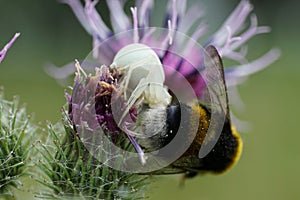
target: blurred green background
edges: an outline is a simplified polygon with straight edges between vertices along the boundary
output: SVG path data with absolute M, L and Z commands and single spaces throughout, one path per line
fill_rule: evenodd
M 271 33 L 253 38 L 249 43 L 249 58 L 258 57 L 272 47 L 279 47 L 282 51 L 282 56 L 275 64 L 263 71 L 254 75 L 244 84 L 239 87 L 240 92 L 246 106 L 244 110 L 238 113 L 240 118 L 251 123 L 252 127 L 250 131 L 241 134 L 244 141 L 244 150 L 240 162 L 234 169 L 223 175 L 208 175 L 185 181 L 185 188 L 179 188 L 180 176 L 166 176 L 158 177 L 148 192 L 150 199 L 201 199 L 205 200 L 224 199 L 300 199 L 299 181 L 300 177 L 300 150 L 299 117 L 300 113 L 299 104 L 300 69 L 298 65 L 300 46 L 299 36 L 300 32 L 299 15 L 300 2 L 296 0 L 277 1 L 267 0 L 252 0 L 254 11 L 258 16 L 260 25 L 269 25 L 273 28 Z M 5 60 L 0 65 L 0 85 L 4 86 L 6 97 L 10 100 L 15 94 L 21 97 L 21 103 L 26 103 L 29 113 L 35 113 L 35 120 L 45 125 L 46 119 L 55 122 L 60 121 L 60 107 L 65 104 L 64 89 L 45 73 L 43 67 L 49 63 L 61 66 L 72 61 L 76 58 L 81 59 L 87 55 L 91 49 L 91 39 L 78 22 L 69 8 L 55 0 L 38 0 L 16 1 L 0 0 L 0 49 L 17 31 L 21 32 L 21 36 L 9 51 Z M 237 4 L 238 0 L 202 0 L 207 10 L 207 18 L 209 22 L 214 21 L 211 31 L 215 29 Z M 156 6 L 158 13 L 161 6 Z

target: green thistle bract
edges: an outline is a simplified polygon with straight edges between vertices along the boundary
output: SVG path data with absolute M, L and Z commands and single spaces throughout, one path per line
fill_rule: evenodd
M 102 146 L 95 145 L 94 141 L 99 139 L 99 135 L 108 136 L 113 141 L 115 145 L 121 146 L 123 150 L 134 151 L 133 146 L 123 132 L 117 129 L 109 112 L 109 105 L 104 112 L 104 101 L 109 100 L 111 93 L 109 92 L 110 88 L 106 88 L 101 84 L 111 85 L 110 76 L 109 72 L 102 69 L 108 69 L 104 66 L 100 69 L 96 69 L 96 76 L 81 76 L 79 69 L 77 73 L 72 91 L 72 95 L 66 94 L 68 102 L 68 112 L 64 108 L 62 112 L 64 130 L 57 130 L 51 125 L 48 127 L 50 138 L 47 145 L 41 144 L 39 150 L 42 156 L 38 165 L 42 170 L 46 176 L 44 179 L 38 179 L 39 182 L 47 186 L 51 191 L 40 193 L 36 196 L 44 198 L 60 198 L 64 199 L 68 198 L 91 199 L 141 199 L 145 197 L 144 191 L 148 181 L 148 176 L 139 175 L 116 170 L 106 165 L 101 159 L 96 159 L 102 157 Z M 96 107 L 90 107 L 96 109 L 96 113 L 92 114 L 86 109 L 86 105 L 82 105 L 83 110 L 81 110 L 81 105 L 76 105 L 72 99 L 76 93 L 78 99 L 84 98 L 88 99 L 88 105 L 95 99 L 95 103 Z M 98 119 L 95 124 L 89 124 L 86 130 L 91 130 L 85 133 L 85 137 L 77 129 L 77 123 L 84 122 L 84 117 Z M 101 126 L 104 132 L 98 132 L 90 126 Z M 89 144 L 93 146 L 87 150 L 86 143 L 86 135 L 88 134 Z M 89 92 L 91 88 L 96 88 L 95 93 Z M 83 115 L 79 119 L 76 118 L 79 113 Z M 106 146 L 105 149 L 108 150 L 111 148 Z
M 20 179 L 22 176 L 30 174 L 28 172 L 30 166 L 29 159 L 29 154 L 31 149 L 30 138 L 35 134 L 36 128 L 30 124 L 31 119 L 26 113 L 25 107 L 18 108 L 18 99 L 16 98 L 12 101 L 8 101 L 4 99 L 2 92 L 0 90 L 0 197 L 3 196 L 8 198 L 13 196 L 13 188 L 21 189 L 22 183 Z

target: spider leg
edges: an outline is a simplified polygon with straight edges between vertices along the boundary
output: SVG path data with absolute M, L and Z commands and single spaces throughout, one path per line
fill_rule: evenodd
M 142 78 L 135 89 L 134 90 L 131 94 L 131 95 L 128 100 L 126 104 L 126 107 L 119 121 L 118 125 L 120 126 L 122 123 L 124 119 L 129 112 L 130 109 L 135 103 L 142 95 L 148 86 L 148 80 L 144 78 Z
M 125 74 L 124 75 L 124 80 L 122 84 L 123 87 L 124 99 L 127 100 L 127 93 L 128 89 L 134 90 L 136 88 L 128 88 L 129 85 L 132 81 L 137 83 L 138 79 L 146 78 L 150 73 L 150 70 L 154 70 L 151 68 L 151 64 L 149 67 L 149 63 L 153 62 L 153 56 L 149 56 L 145 58 L 144 58 L 141 60 L 134 62 L 129 65 L 125 67 L 127 70 Z
M 125 81 L 124 79 L 125 82 L 123 83 L 123 87 L 124 99 L 127 100 L 127 92 L 129 83 L 132 73 L 133 70 L 130 66 L 127 72 L 125 78 L 124 76 Z

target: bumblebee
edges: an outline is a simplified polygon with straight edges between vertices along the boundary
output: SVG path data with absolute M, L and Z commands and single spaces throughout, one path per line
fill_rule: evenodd
M 156 152 L 161 159 L 167 159 L 175 153 L 181 150 L 181 146 L 190 145 L 186 148 L 185 152 L 167 166 L 159 170 L 149 173 L 158 175 L 183 173 L 186 178 L 190 178 L 202 173 L 221 173 L 227 170 L 237 163 L 240 157 L 242 150 L 242 141 L 234 126 L 231 124 L 227 92 L 222 61 L 215 47 L 209 45 L 206 49 L 206 55 L 204 60 L 204 64 L 206 68 L 206 77 L 211 91 L 205 91 L 210 94 L 211 98 L 205 102 L 199 100 L 188 103 L 181 103 L 176 100 L 166 107 L 149 108 L 142 113 L 139 123 L 142 129 L 143 134 L 149 137 L 138 140 L 139 144 L 145 149 L 145 152 Z M 164 147 L 169 145 L 175 139 L 180 142 L 171 150 L 163 150 Z M 203 95 L 208 97 L 208 94 Z

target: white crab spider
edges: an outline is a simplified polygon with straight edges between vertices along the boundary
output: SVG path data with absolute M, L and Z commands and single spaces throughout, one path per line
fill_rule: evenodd
M 130 44 L 122 48 L 116 55 L 111 66 L 116 68 L 119 70 L 125 70 L 125 76 L 123 80 L 120 85 L 121 91 L 124 92 L 124 97 L 127 102 L 126 108 L 124 112 L 119 121 L 118 125 L 120 125 L 125 117 L 128 113 L 130 108 L 134 105 L 137 100 L 143 99 L 146 104 L 151 108 L 154 108 L 162 106 L 165 107 L 171 103 L 171 97 L 167 90 L 164 86 L 165 77 L 162 64 L 159 59 L 155 52 L 149 47 L 143 44 L 137 43 L 133 43 L 135 44 Z M 127 100 L 127 95 L 129 97 Z

